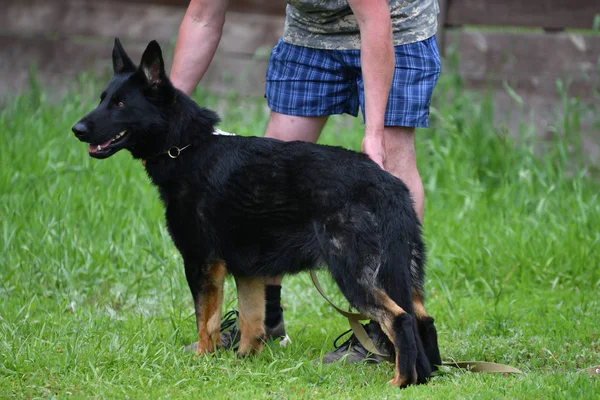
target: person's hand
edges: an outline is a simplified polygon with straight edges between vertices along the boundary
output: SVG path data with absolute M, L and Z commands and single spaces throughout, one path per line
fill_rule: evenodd
M 375 133 L 366 131 L 362 143 L 362 151 L 370 157 L 374 161 L 383 169 L 384 167 L 385 156 L 384 147 L 384 137 L 382 133 Z

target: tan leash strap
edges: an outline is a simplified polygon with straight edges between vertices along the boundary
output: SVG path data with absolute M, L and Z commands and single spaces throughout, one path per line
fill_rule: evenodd
M 600 377 L 600 365 L 596 366 L 584 369 L 578 371 L 578 373 L 583 373 L 587 374 L 591 377 Z
M 365 349 L 371 353 L 386 359 L 389 359 L 389 355 L 383 354 L 379 352 L 365 330 L 363 326 L 359 321 L 364 320 L 368 320 L 371 319 L 361 314 L 343 310 L 335 305 L 331 299 L 325 294 L 321 285 L 315 272 L 311 270 L 310 273 L 311 278 L 314 285 L 317 290 L 321 295 L 334 309 L 347 318 L 351 328 L 354 334 Z
M 363 326 L 358 319 L 348 318 L 349 323 L 352 330 L 354 334 L 363 347 L 369 352 L 378 356 L 388 361 L 391 361 L 391 357 L 387 354 L 382 353 L 378 351 L 378 350 L 369 336 Z
M 460 361 L 456 362 L 442 362 L 442 365 L 447 366 L 463 369 L 473 372 L 500 373 L 507 373 L 522 374 L 523 372 L 516 368 L 506 365 L 491 362 L 469 361 Z
M 343 310 L 335 305 L 327 296 L 321 286 L 315 271 L 311 270 L 310 273 L 311 278 L 314 285 L 317 290 L 328 303 L 336 310 L 343 315 L 349 319 L 360 320 L 368 320 L 371 319 L 359 313 L 355 313 Z

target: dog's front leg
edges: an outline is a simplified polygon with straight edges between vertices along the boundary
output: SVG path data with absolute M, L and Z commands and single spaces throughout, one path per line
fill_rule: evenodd
M 186 264 L 186 276 L 193 296 L 197 327 L 198 337 L 198 343 L 196 349 L 196 354 L 203 354 L 212 352 L 221 345 L 220 332 L 220 322 L 222 310 L 223 290 L 224 279 L 226 274 L 226 270 L 224 262 L 220 260 L 209 263 L 203 267 L 198 268 L 193 265 Z
M 261 351 L 265 335 L 264 321 L 265 317 L 265 283 L 263 278 L 235 277 L 238 295 L 239 321 L 239 326 L 241 333 L 240 343 L 238 351 L 238 356 L 245 356 L 249 353 L 256 354 Z

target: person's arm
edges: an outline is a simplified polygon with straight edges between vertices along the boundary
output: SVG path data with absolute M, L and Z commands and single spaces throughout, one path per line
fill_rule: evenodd
M 360 32 L 361 46 L 360 52 L 361 56 L 361 67 L 364 84 L 365 102 L 365 135 L 362 148 L 365 153 L 382 167 L 384 162 L 384 120 L 387 103 L 395 68 L 395 55 L 392 36 L 392 30 L 389 4 L 388 0 L 347 0 L 357 20 Z
M 175 49 L 174 58 L 170 76 L 173 85 L 189 95 L 191 94 L 202 78 L 212 61 L 221 37 L 224 23 L 228 0 L 191 0 L 180 27 Z

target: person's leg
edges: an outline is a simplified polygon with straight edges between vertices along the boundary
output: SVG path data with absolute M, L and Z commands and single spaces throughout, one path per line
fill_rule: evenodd
M 285 141 L 301 140 L 316 143 L 327 120 L 328 116 L 308 117 L 287 115 L 272 111 L 265 131 L 265 137 L 273 138 Z M 275 277 L 266 280 L 267 285 L 281 285 L 282 277 Z
M 265 137 L 288 141 L 300 140 L 304 141 L 313 142 L 317 141 L 327 120 L 328 116 L 296 116 L 284 114 L 275 111 L 271 111 L 265 132 Z M 281 305 L 281 290 L 283 277 L 279 276 L 265 279 L 265 330 L 268 339 L 273 339 L 282 338 L 280 344 L 284 346 L 291 342 L 285 330 L 283 315 L 283 311 Z M 223 347 L 228 348 L 236 346 L 239 340 L 239 333 L 236 327 L 220 335 Z M 228 313 L 227 319 L 237 318 L 236 314 Z M 222 323 L 226 326 L 231 325 L 231 321 Z
M 330 51 L 291 45 L 280 40 L 271 53 L 267 70 L 266 89 L 267 102 L 271 112 L 265 133 L 265 137 L 288 141 L 298 140 L 312 142 L 317 141 L 329 115 L 347 112 L 357 116 L 358 108 L 358 97 L 350 97 L 352 81 L 340 73 L 340 65 Z M 280 305 L 281 277 L 276 277 L 267 280 L 266 298 L 267 302 L 266 323 L 267 332 L 271 326 L 277 332 L 277 326 L 283 327 L 283 316 Z
M 286 141 L 301 140 L 316 143 L 327 120 L 327 116 L 310 117 L 289 115 L 283 114 L 273 111 L 272 110 L 270 116 L 265 133 L 265 137 L 273 138 Z
M 271 111 L 270 116 L 265 133 L 265 137 L 273 138 L 286 141 L 300 140 L 304 141 L 313 142 L 317 141 L 327 120 L 327 116 L 312 117 L 294 116 Z M 278 337 L 280 332 L 273 332 L 278 330 L 277 328 L 281 325 L 280 331 L 285 332 L 283 326 L 283 315 L 281 305 L 281 293 L 282 277 L 275 277 L 266 279 L 266 310 L 265 325 L 268 332 L 272 332 Z
M 414 207 L 421 223 L 424 217 L 424 202 L 425 198 L 423 186 L 417 167 L 415 144 L 415 128 L 424 128 L 429 126 L 429 110 L 433 92 L 435 86 L 441 70 L 441 63 L 437 47 L 435 35 L 423 41 L 395 47 L 396 69 L 389 96 L 385 119 L 384 141 L 385 153 L 384 169 L 403 181 L 409 189 L 414 202 Z M 361 92 L 361 106 L 364 106 L 364 97 Z M 359 87 L 362 91 L 362 82 L 359 80 Z
M 424 217 L 424 204 L 425 196 L 422 182 L 417 168 L 417 164 L 415 146 L 415 127 L 386 127 L 384 131 L 385 143 L 385 162 L 384 166 L 385 170 L 402 180 L 408 187 L 414 202 L 414 207 L 421 223 Z

